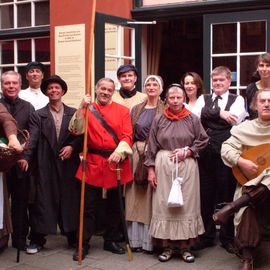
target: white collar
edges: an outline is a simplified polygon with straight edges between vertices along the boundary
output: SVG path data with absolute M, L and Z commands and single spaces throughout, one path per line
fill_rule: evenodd
M 223 99 L 224 99 L 228 98 L 229 92 L 230 91 L 227 91 L 221 95 L 219 96 Z M 217 95 L 213 92 L 212 97 L 213 101 Z

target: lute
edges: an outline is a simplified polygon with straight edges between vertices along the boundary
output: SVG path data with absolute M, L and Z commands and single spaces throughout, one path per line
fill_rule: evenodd
M 249 160 L 253 161 L 257 166 L 258 164 L 258 169 L 256 173 L 248 176 L 244 175 L 240 168 L 238 166 L 234 166 L 232 169 L 233 174 L 239 183 L 242 185 L 249 181 L 250 180 L 255 178 L 260 174 L 267 168 L 270 167 L 270 144 L 262 144 L 252 147 L 251 147 L 242 153 L 241 156 L 242 157 Z

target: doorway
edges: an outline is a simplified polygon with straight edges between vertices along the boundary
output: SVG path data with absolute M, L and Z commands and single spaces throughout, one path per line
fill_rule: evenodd
M 202 78 L 203 74 L 203 16 L 199 16 L 195 17 L 181 18 L 164 22 L 162 26 L 162 39 L 160 55 L 159 74 L 164 80 L 164 89 L 171 83 L 179 83 L 181 77 L 185 72 L 192 71 L 197 72 Z

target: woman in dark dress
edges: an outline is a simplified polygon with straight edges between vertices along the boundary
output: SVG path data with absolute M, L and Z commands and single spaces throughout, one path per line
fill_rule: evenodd
M 258 90 L 261 90 L 270 89 L 270 53 L 265 53 L 258 56 L 255 63 L 256 63 L 256 71 L 255 76 L 257 79 L 249 84 L 246 89 L 247 109 L 248 109 L 249 117 L 251 120 L 258 117 L 256 110 L 255 110 L 251 108 L 252 100 L 255 94 Z

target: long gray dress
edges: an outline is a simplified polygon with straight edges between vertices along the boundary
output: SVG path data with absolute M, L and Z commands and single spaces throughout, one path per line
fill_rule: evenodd
M 196 157 L 198 157 L 199 151 L 207 145 L 208 138 L 202 126 L 198 117 L 192 114 L 178 121 L 172 121 L 168 119 L 163 114 L 155 117 L 150 133 L 147 155 L 146 166 L 155 166 L 155 170 L 157 179 L 157 187 L 153 192 L 152 206 L 153 212 L 150 227 L 150 234 L 156 238 L 166 240 L 185 240 L 195 238 L 204 232 L 204 228 L 200 210 L 200 204 L 199 175 Z M 167 207 L 167 202 L 172 182 L 172 170 L 175 166 L 167 155 L 172 151 L 178 148 L 182 148 L 187 146 L 193 153 L 193 157 L 187 158 L 179 163 L 179 176 L 183 178 L 182 190 L 184 202 L 183 207 L 171 208 Z

